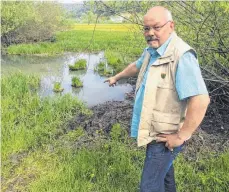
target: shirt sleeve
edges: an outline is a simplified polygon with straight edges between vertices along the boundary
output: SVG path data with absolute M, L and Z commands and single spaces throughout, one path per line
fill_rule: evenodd
M 145 55 L 146 49 L 145 49 L 141 56 L 135 63 L 136 63 L 136 66 L 139 70 L 141 68 L 143 61 Z
M 187 52 L 183 55 L 181 57 L 178 64 L 176 74 L 176 89 L 180 100 L 186 99 L 186 98 L 197 95 L 208 94 L 208 92 L 204 81 L 201 72 L 197 58 L 195 57 L 193 52 L 188 51 L 190 52 Z

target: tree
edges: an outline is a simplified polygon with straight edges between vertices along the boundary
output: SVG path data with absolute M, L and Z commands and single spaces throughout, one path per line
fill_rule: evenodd
M 10 2 L 3 1 L 1 8 L 2 13 L 1 18 L 1 27 L 2 31 L 1 38 L 3 44 L 9 45 L 13 43 L 17 43 L 39 41 L 43 41 L 51 38 L 56 30 L 60 29 L 61 25 L 63 25 L 63 21 L 65 18 L 65 14 L 63 10 L 60 5 L 54 2 L 36 2 L 8 1 Z

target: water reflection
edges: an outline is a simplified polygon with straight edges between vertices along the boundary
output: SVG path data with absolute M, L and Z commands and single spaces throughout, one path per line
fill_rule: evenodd
M 113 87 L 109 87 L 107 83 L 103 83 L 106 78 L 101 76 L 94 72 L 94 67 L 102 60 L 104 60 L 104 54 L 105 53 L 101 52 L 97 54 L 87 54 L 67 53 L 61 56 L 28 56 L 8 55 L 2 56 L 1 60 L 2 72 L 3 75 L 6 75 L 10 72 L 20 70 L 28 74 L 37 74 L 41 76 L 41 87 L 39 93 L 42 97 L 49 96 L 54 96 L 59 93 L 53 92 L 53 88 L 54 82 L 60 81 L 64 90 L 61 94 L 71 93 L 71 94 L 75 95 L 80 99 L 87 103 L 88 106 L 92 106 L 107 101 L 115 100 L 116 101 L 120 101 L 124 100 L 125 93 L 131 91 L 132 87 L 124 81 L 120 82 L 117 86 Z M 75 71 L 70 71 L 68 66 L 73 64 L 78 59 L 87 59 L 87 70 Z M 83 88 L 73 88 L 71 85 L 71 80 L 73 76 L 78 76 L 83 82 Z

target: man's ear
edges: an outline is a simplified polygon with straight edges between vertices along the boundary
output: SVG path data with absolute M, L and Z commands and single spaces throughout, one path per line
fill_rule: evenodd
M 171 21 L 170 23 L 170 27 L 173 31 L 175 29 L 175 25 L 174 21 Z

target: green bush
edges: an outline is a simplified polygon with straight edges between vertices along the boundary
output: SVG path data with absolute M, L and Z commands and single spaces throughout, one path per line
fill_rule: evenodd
M 37 3 L 26 1 L 1 1 L 1 20 L 2 20 L 1 24 L 2 28 L 2 44 L 9 45 L 13 43 L 24 43 L 33 42 L 44 41 L 48 40 L 53 41 L 52 37 L 56 31 L 60 30 L 64 25 L 64 21 L 66 17 L 63 8 L 58 3 L 52 2 L 35 2 Z

